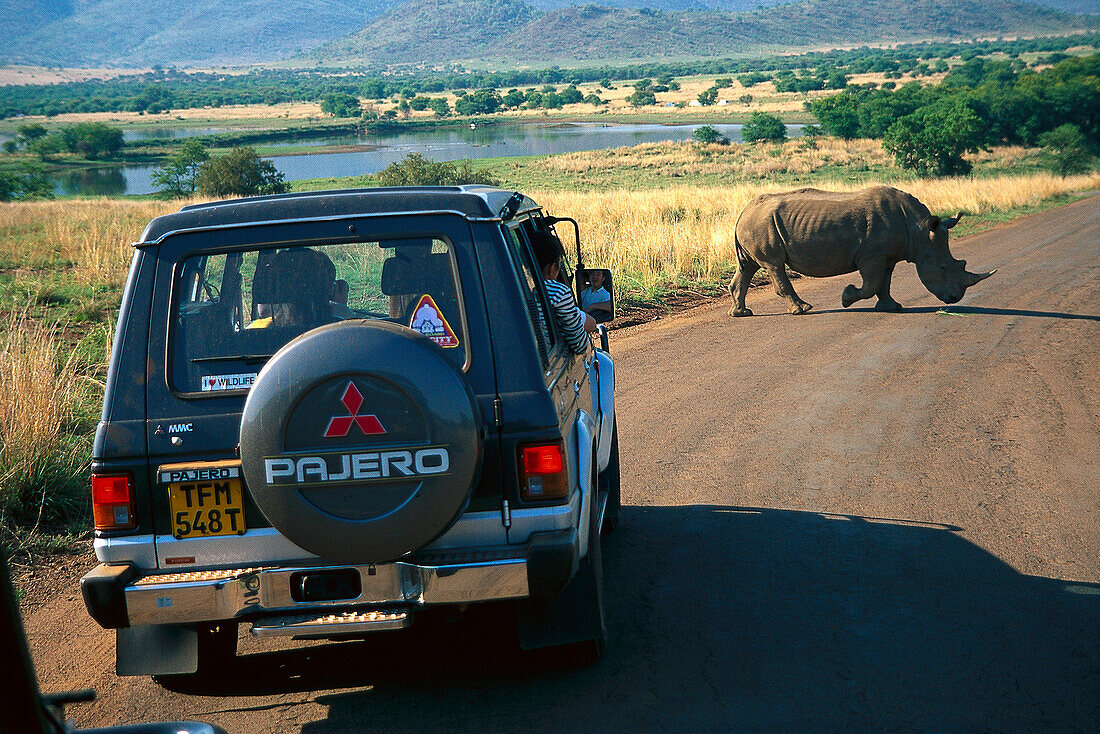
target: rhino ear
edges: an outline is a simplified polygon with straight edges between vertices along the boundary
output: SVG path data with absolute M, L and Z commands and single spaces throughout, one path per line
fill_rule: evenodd
M 933 214 L 927 221 L 927 227 L 930 232 L 935 230 L 939 227 L 941 219 Z
M 941 221 L 943 225 L 947 230 L 955 226 L 961 218 L 963 216 L 963 212 L 959 212 L 954 218 L 949 218 Z

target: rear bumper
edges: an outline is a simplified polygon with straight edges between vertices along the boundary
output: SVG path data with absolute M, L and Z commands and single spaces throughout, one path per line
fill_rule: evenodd
M 576 530 L 534 534 L 526 547 L 456 550 L 388 563 L 356 566 L 299 564 L 292 566 L 269 566 L 141 575 L 133 564 L 99 565 L 81 579 L 82 594 L 91 616 L 105 628 L 171 624 L 176 625 L 252 618 L 310 609 L 346 610 L 398 605 L 413 606 L 472 603 L 556 594 L 572 576 L 580 563 Z M 357 597 L 326 601 L 297 601 L 292 592 L 292 577 L 296 574 L 352 568 L 358 573 L 361 591 Z

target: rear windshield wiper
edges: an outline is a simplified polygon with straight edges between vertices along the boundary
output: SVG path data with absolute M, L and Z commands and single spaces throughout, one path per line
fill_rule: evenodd
M 234 355 L 197 357 L 190 360 L 191 363 L 236 361 L 250 363 L 266 362 L 273 355 L 269 354 L 256 354 L 252 355 Z

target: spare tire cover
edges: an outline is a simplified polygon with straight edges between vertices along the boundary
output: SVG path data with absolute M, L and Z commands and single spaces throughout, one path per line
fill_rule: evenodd
M 442 534 L 464 509 L 481 468 L 481 423 L 474 396 L 463 373 L 453 366 L 439 346 L 417 332 L 392 323 L 355 320 L 325 326 L 303 334 L 280 349 L 260 371 L 244 405 L 239 435 L 243 475 L 259 509 L 285 537 L 309 552 L 340 563 L 365 563 L 391 560 L 423 546 Z

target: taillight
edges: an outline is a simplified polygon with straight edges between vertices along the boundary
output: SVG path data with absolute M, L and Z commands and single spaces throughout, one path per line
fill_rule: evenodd
M 565 498 L 568 494 L 569 486 L 567 473 L 563 457 L 562 443 L 519 446 L 520 492 L 521 499 L 526 501 Z
M 132 473 L 104 474 L 93 473 L 91 478 L 94 524 L 96 530 L 117 530 L 132 529 L 135 525 L 133 506 L 133 477 Z

